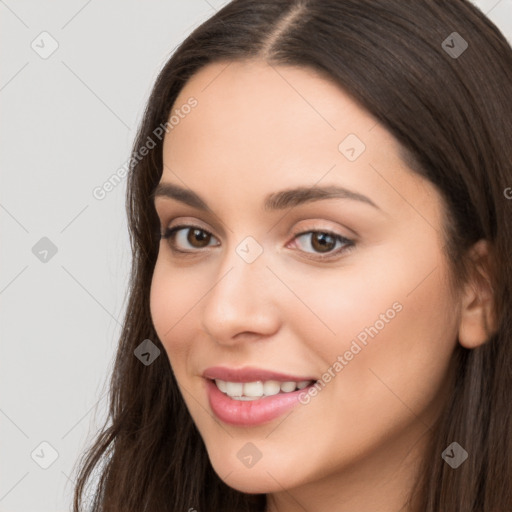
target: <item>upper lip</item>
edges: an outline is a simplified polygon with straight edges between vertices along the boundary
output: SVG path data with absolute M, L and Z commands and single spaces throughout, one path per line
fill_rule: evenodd
M 316 378 L 308 376 L 289 375 L 281 373 L 254 367 L 233 368 L 218 366 L 207 368 L 202 375 L 204 378 L 211 379 L 218 379 L 229 382 L 244 382 L 266 381 L 273 380 L 283 382 L 289 382 L 316 381 Z

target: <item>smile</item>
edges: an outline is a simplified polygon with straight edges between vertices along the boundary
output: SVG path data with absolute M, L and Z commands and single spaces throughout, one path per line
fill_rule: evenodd
M 235 400 L 246 401 L 257 400 L 266 396 L 272 396 L 283 393 L 289 393 L 304 389 L 315 381 L 305 381 L 295 382 L 293 381 L 281 382 L 274 380 L 247 382 L 230 382 L 219 379 L 215 379 L 214 381 L 218 389 L 226 395 Z

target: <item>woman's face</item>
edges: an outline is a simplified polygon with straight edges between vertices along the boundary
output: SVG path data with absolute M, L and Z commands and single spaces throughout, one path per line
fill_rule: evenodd
M 163 231 L 185 225 L 169 238 L 161 240 L 151 288 L 151 312 L 156 331 L 165 348 L 186 405 L 203 439 L 215 471 L 230 486 L 248 493 L 275 493 L 316 484 L 331 487 L 342 475 L 353 486 L 384 470 L 390 479 L 416 458 L 444 399 L 450 358 L 457 340 L 458 306 L 450 291 L 441 227 L 443 211 L 440 196 L 431 184 L 411 171 L 401 159 L 396 139 L 333 83 L 305 68 L 269 66 L 261 62 L 223 63 L 203 67 L 184 87 L 173 108 L 174 121 L 164 140 L 162 185 L 170 184 L 200 197 L 207 207 L 185 203 L 189 195 L 157 194 L 155 202 Z M 209 379 L 220 376 L 232 383 L 218 385 L 233 394 L 264 395 L 263 399 L 239 400 L 227 396 Z M 209 369 L 220 366 L 228 370 L 258 369 L 253 373 L 215 373 Z M 317 384 L 290 392 L 296 382 L 315 380 Z M 325 187 L 340 187 L 351 192 L 341 193 L 318 193 Z M 298 188 L 304 192 L 281 195 L 284 191 Z

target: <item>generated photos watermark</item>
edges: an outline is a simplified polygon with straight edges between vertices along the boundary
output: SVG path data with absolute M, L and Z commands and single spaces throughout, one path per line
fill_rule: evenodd
M 394 319 L 398 313 L 402 311 L 403 306 L 400 302 L 396 301 L 392 305 L 392 307 L 387 309 L 385 313 L 381 313 L 378 319 L 370 327 L 366 327 L 361 331 L 357 335 L 351 342 L 350 347 L 342 355 L 338 355 L 336 359 L 323 374 L 320 380 L 306 390 L 299 394 L 299 402 L 304 405 L 308 405 L 311 401 L 330 381 L 348 365 L 350 361 L 366 347 L 369 341 L 368 336 L 372 339 L 378 335 L 392 319 Z
M 124 162 L 124 164 L 115 171 L 102 185 L 94 187 L 92 194 L 94 198 L 101 201 L 112 191 L 119 185 L 126 176 L 130 168 L 132 168 L 150 153 L 151 150 L 155 148 L 157 144 L 155 138 L 161 141 L 165 135 L 164 134 L 169 132 L 181 122 L 198 104 L 198 100 L 194 97 L 190 97 L 187 101 L 178 108 L 174 109 L 174 113 L 171 115 L 166 123 L 162 123 L 153 130 L 152 136 L 148 136 L 144 144 Z

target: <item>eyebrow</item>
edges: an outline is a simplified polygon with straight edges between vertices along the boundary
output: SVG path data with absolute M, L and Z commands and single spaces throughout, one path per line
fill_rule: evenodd
M 330 185 L 321 187 L 299 187 L 271 193 L 266 196 L 264 203 L 264 210 L 269 211 L 284 210 L 302 204 L 315 201 L 334 198 L 355 200 L 370 205 L 376 209 L 381 210 L 371 199 L 364 195 L 339 186 Z M 211 211 L 206 202 L 197 194 L 191 190 L 168 182 L 161 182 L 155 188 L 150 197 L 154 200 L 158 197 L 170 198 L 181 202 L 197 209 L 204 211 Z

